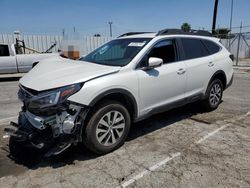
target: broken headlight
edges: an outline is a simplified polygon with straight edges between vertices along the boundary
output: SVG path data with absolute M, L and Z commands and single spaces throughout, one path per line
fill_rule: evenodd
M 50 91 L 43 93 L 40 94 L 31 98 L 28 102 L 28 108 L 35 109 L 44 108 L 56 105 L 59 103 L 62 103 L 66 101 L 68 97 L 72 95 L 81 89 L 82 85 L 83 84 L 76 84 L 72 85 L 64 87 Z

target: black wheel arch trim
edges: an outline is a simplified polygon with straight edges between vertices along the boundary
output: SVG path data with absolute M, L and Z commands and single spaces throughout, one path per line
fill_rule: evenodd
M 218 74 L 223 74 L 223 75 L 225 79 L 225 83 L 226 81 L 224 89 L 225 91 L 227 83 L 227 78 L 225 72 L 221 70 L 217 70 L 219 71 L 216 71 L 210 79 L 207 86 L 208 89 L 209 85 L 214 79 Z M 207 94 L 207 91 L 206 92 Z
M 98 95 L 92 100 L 88 106 L 92 107 L 99 101 L 105 97 L 111 94 L 120 94 L 125 95 L 125 96 L 130 98 L 133 104 L 131 105 L 133 105 L 133 109 L 134 111 L 132 115 L 133 115 L 133 120 L 137 118 L 138 114 L 138 109 L 136 100 L 132 93 L 125 89 L 122 89 L 118 88 L 116 89 L 111 89 L 104 92 Z
M 226 89 L 232 85 L 234 77 L 234 74 L 233 74 L 228 84 L 227 84 L 225 89 Z

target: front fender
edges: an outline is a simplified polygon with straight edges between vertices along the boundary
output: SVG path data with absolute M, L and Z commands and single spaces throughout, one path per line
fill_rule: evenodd
M 98 78 L 88 81 L 85 83 L 80 91 L 71 96 L 70 96 L 68 100 L 84 105 L 89 106 L 93 106 L 98 100 L 106 95 L 116 92 L 124 94 L 130 97 L 134 102 L 138 108 L 139 110 L 139 102 L 138 95 L 139 97 L 138 85 L 138 81 L 136 73 L 133 71 L 128 71 L 126 72 L 120 72 L 116 74 L 113 74 Z

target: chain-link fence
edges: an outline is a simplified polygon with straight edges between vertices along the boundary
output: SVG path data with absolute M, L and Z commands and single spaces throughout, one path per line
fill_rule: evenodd
M 224 39 L 221 39 L 222 44 L 234 55 L 235 59 L 235 65 L 240 66 L 250 66 L 250 32 L 241 32 L 237 33 L 234 33 L 222 36 L 216 36 Z
M 96 48 L 112 39 L 112 37 L 106 37 L 80 36 L 79 35 L 77 39 L 65 37 L 59 35 L 55 36 L 45 35 L 47 36 L 41 35 L 20 35 L 18 39 L 23 40 L 28 47 L 35 49 L 39 51 L 46 51 L 50 47 L 52 43 L 57 43 L 56 47 L 51 50 L 56 51 L 59 49 L 63 50 L 67 50 L 67 46 L 73 46 L 80 51 L 80 55 L 85 55 Z M 221 43 L 234 55 L 235 59 L 234 65 L 241 66 L 250 66 L 250 32 L 237 32 L 239 33 L 223 34 L 215 35 L 215 37 L 221 38 Z M 10 44 L 15 43 L 15 36 L 11 34 L 0 34 L 0 43 Z

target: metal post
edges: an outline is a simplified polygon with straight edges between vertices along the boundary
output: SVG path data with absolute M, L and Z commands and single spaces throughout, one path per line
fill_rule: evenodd
M 112 25 L 113 23 L 111 21 L 109 22 L 108 23 L 110 27 L 110 37 L 112 37 Z
M 239 54 L 240 43 L 242 28 L 242 21 L 240 27 L 240 32 L 238 36 L 238 44 L 237 49 L 236 62 L 236 66 L 238 66 Z
M 213 19 L 212 30 L 212 34 L 215 34 L 215 30 L 216 24 L 217 15 L 218 1 L 220 0 L 215 0 L 214 8 Z
M 62 35 L 64 39 L 65 33 L 65 29 L 63 27 L 62 31 Z
M 230 23 L 230 27 L 229 40 L 229 51 L 231 51 L 231 39 L 232 27 L 232 23 L 233 9 L 233 0 L 231 0 L 231 10 Z

